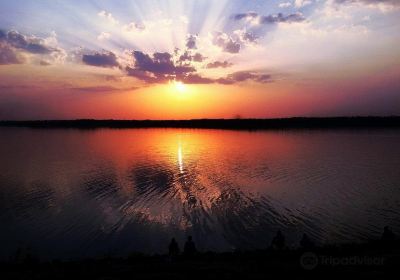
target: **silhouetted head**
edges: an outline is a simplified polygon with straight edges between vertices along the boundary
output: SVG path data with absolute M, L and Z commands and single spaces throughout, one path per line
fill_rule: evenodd
M 172 238 L 171 241 L 171 243 L 175 243 L 176 242 L 175 238 Z
M 390 231 L 390 230 L 389 226 L 385 226 L 384 229 L 384 231 Z
M 192 241 L 192 236 L 188 236 L 188 241 Z

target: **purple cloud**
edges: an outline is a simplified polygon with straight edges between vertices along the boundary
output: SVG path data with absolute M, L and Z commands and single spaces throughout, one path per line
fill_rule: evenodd
M 259 15 L 255 12 L 248 12 L 246 13 L 239 13 L 232 16 L 233 19 L 238 21 L 244 19 L 248 19 L 257 18 L 258 16 Z
M 186 63 L 193 62 L 202 62 L 207 58 L 203 56 L 203 55 L 199 53 L 191 54 L 190 52 L 186 51 L 179 57 L 179 62 L 183 63 L 188 62 Z
M 223 49 L 223 51 L 230 53 L 239 53 L 239 52 L 241 48 L 240 41 L 238 40 L 234 40 L 233 38 L 226 34 L 222 32 L 217 32 L 214 34 L 213 43 L 214 45 L 218 46 Z
M 164 83 L 173 80 L 177 80 L 189 84 L 210 84 L 214 83 L 227 84 L 231 84 L 248 81 L 252 81 L 262 83 L 271 82 L 271 76 L 266 74 L 260 74 L 252 72 L 239 72 L 233 73 L 224 78 L 216 79 L 204 77 L 198 73 L 195 67 L 185 63 L 182 63 L 182 59 L 174 60 L 174 57 L 169 53 L 155 53 L 151 56 L 140 51 L 134 51 L 132 54 L 135 61 L 133 66 L 129 66 L 125 68 L 127 75 L 133 77 L 150 84 L 155 83 Z M 219 67 L 226 68 L 232 65 L 232 64 L 226 61 L 222 62 L 216 61 L 207 65 L 207 68 L 215 68 Z M 189 60 L 190 55 L 186 54 Z
M 100 67 L 110 67 L 110 68 L 119 66 L 116 55 L 114 53 L 110 52 L 106 52 L 104 53 L 84 54 L 82 56 L 82 62 L 88 65 Z
M 171 54 L 165 52 L 163 53 L 154 53 L 152 57 L 151 56 L 140 51 L 134 51 L 133 56 L 135 60 L 134 67 L 126 67 L 126 70 L 129 76 L 135 77 L 148 83 L 164 82 L 165 81 L 175 79 L 183 79 L 191 73 L 196 72 L 196 69 L 192 66 L 175 63 Z
M 251 18 L 252 19 L 258 18 L 260 23 L 263 24 L 272 24 L 284 22 L 289 23 L 297 22 L 301 22 L 305 20 L 304 16 L 300 13 L 296 13 L 285 15 L 281 13 L 262 16 L 254 12 L 250 12 L 248 13 L 242 13 L 233 15 L 232 17 L 235 21 L 239 21 L 245 19 Z M 353 0 L 336 0 L 339 1 L 355 1 Z M 365 0 L 363 1 L 367 1 L 369 0 Z
M 23 62 L 18 58 L 16 53 L 11 47 L 6 44 L 0 42 L 0 65 L 15 64 L 19 64 Z
M 266 16 L 262 16 L 260 19 L 260 23 L 265 24 L 271 24 L 284 22 L 286 23 L 301 22 L 305 20 L 304 16 L 300 13 L 296 13 L 287 15 L 286 16 L 281 13 L 277 13 L 279 14 L 275 14 Z
M 49 54 L 58 51 L 56 48 L 50 47 L 45 44 L 44 40 L 37 38 L 29 38 L 23 35 L 16 31 L 12 31 L 6 32 L 2 31 L 0 35 L 0 41 L 16 49 L 22 50 L 34 54 Z
M 222 61 L 224 62 L 219 61 L 215 61 L 215 62 L 208 63 L 206 67 L 206 68 L 210 69 L 217 68 L 227 68 L 233 66 L 233 64 L 228 62 L 229 61 Z
M 242 72 L 237 72 L 230 74 L 225 78 L 221 78 L 217 80 L 218 83 L 223 84 L 231 84 L 243 82 L 248 81 L 253 81 L 259 83 L 267 83 L 272 82 L 272 76 L 268 74 L 261 74 L 253 72 L 247 71 L 240 71 Z
M 197 37 L 193 35 L 189 35 L 187 39 L 186 46 L 187 49 L 197 49 L 196 43 Z

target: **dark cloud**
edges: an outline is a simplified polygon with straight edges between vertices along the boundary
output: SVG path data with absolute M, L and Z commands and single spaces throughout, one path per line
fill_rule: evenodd
M 203 54 L 198 53 L 192 54 L 188 51 L 185 51 L 179 58 L 179 62 L 183 63 L 188 62 L 202 62 L 207 58 L 202 55 Z
M 245 13 L 239 13 L 232 16 L 233 19 L 236 20 L 248 19 L 257 18 L 258 16 L 259 15 L 255 12 L 249 12 Z
M 215 83 L 215 80 L 210 78 L 203 77 L 198 74 L 190 74 L 182 78 L 181 81 L 187 84 L 210 84 Z
M 299 22 L 304 21 L 305 20 L 304 16 L 300 13 L 296 13 L 285 15 L 281 13 L 262 16 L 254 12 L 251 12 L 247 13 L 242 13 L 233 15 L 232 18 L 237 21 L 238 21 L 251 18 L 252 19 L 258 18 L 260 23 L 263 24 L 272 24 L 284 22 L 288 23 Z M 339 1 L 348 1 L 348 0 L 336 0 Z M 354 0 L 350 0 L 349 1 L 353 1 Z
M 2 31 L 0 35 L 0 41 L 7 44 L 16 49 L 23 50 L 30 53 L 37 54 L 49 54 L 53 52 L 57 52 L 59 50 L 57 49 L 46 45 L 43 39 L 35 38 L 29 38 L 23 35 L 16 31 L 12 31 L 6 32 Z
M 187 76 L 183 79 L 181 79 L 182 82 L 190 84 L 209 84 L 216 83 L 220 84 L 229 85 L 248 81 L 252 81 L 258 83 L 268 83 L 273 81 L 271 75 L 267 74 L 256 73 L 256 72 L 243 71 L 241 72 L 237 72 L 230 74 L 227 77 L 215 79 L 202 77 L 197 74 L 191 74 Z
M 305 20 L 304 16 L 300 13 L 296 13 L 287 15 L 283 15 L 282 13 L 277 13 L 279 14 L 275 14 L 266 16 L 262 16 L 260 19 L 260 23 L 265 24 L 271 24 L 284 22 L 289 23 L 297 22 L 301 22 Z
M 271 82 L 271 76 L 266 74 L 261 74 L 253 72 L 239 72 L 233 73 L 224 78 L 216 79 L 205 77 L 199 74 L 195 68 L 189 64 L 182 63 L 181 59 L 175 60 L 171 54 L 165 52 L 163 53 L 155 53 L 151 56 L 140 51 L 134 51 L 132 55 L 133 55 L 135 61 L 133 66 L 126 67 L 125 70 L 128 76 L 134 77 L 147 83 L 164 83 L 173 80 L 180 81 L 189 84 L 210 84 L 214 83 L 227 84 L 231 84 L 248 81 L 252 81 L 262 83 Z M 207 65 L 207 68 L 215 68 L 219 67 L 226 68 L 232 65 L 232 64 L 226 61 L 222 62 L 216 61 Z M 189 58 L 192 55 L 186 54 Z M 177 51 L 175 51 L 175 55 L 177 55 Z
M 155 76 L 155 75 L 150 72 L 140 70 L 127 66 L 125 69 L 128 76 L 134 77 L 147 83 L 158 83 L 167 81 L 169 79 L 163 79 L 160 77 Z
M 208 63 L 206 67 L 206 68 L 210 69 L 215 68 L 227 68 L 232 66 L 234 64 L 227 62 L 229 61 L 222 61 L 224 62 L 219 61 L 215 61 L 215 62 Z
M 0 31 L 0 40 L 4 40 L 5 39 L 7 35 L 5 31 L 1 30 Z
M 193 35 L 189 35 L 187 39 L 186 46 L 187 49 L 197 49 L 196 43 L 197 37 Z
M 135 77 L 139 79 L 149 83 L 153 83 L 162 82 L 174 79 L 183 79 L 191 73 L 196 72 L 196 69 L 192 66 L 183 64 L 179 61 L 175 63 L 171 54 L 165 52 L 163 53 L 154 53 L 152 57 L 151 56 L 140 51 L 134 51 L 133 56 L 135 60 L 134 67 L 126 67 L 126 70 L 129 76 Z
M 152 57 L 139 51 L 134 51 L 133 55 L 135 59 L 135 67 L 137 70 L 146 71 L 152 73 L 157 76 L 162 75 L 169 76 L 167 75 L 179 76 L 184 75 L 188 73 L 195 72 L 194 67 L 185 65 L 175 65 L 175 64 L 172 58 L 172 55 L 166 52 L 162 53 L 154 53 Z
M 230 53 L 237 53 L 239 52 L 241 48 L 240 41 L 238 40 L 234 40 L 233 38 L 226 34 L 222 32 L 217 32 L 214 34 L 213 43 L 213 44 L 220 47 L 224 50 L 223 51 Z
M 119 66 L 116 55 L 114 53 L 110 52 L 104 52 L 104 53 L 84 54 L 82 56 L 82 62 L 88 65 L 100 67 L 115 67 Z
M 259 83 L 267 83 L 272 82 L 272 78 L 271 75 L 267 74 L 263 74 L 252 72 L 247 71 L 243 71 L 241 72 L 237 72 L 230 74 L 225 78 L 221 78 L 217 80 L 218 83 L 223 84 L 231 84 L 243 82 L 248 81 L 253 81 Z

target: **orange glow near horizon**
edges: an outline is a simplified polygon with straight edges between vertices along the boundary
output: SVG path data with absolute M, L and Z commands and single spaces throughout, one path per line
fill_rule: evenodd
M 190 119 L 213 118 L 233 118 L 239 116 L 243 118 L 266 118 L 304 116 L 348 115 L 346 110 L 340 111 L 341 106 L 352 106 L 352 115 L 362 115 L 374 111 L 359 100 L 371 103 L 375 93 L 374 89 L 385 83 L 389 84 L 399 73 L 396 69 L 378 76 L 360 78 L 359 86 L 353 86 L 354 80 L 344 81 L 335 79 L 332 83 L 308 84 L 299 84 L 292 81 L 279 81 L 262 85 L 253 84 L 233 85 L 209 84 L 185 84 L 179 81 L 173 81 L 162 84 L 146 85 L 138 86 L 129 78 L 110 82 L 110 87 L 97 91 L 98 76 L 84 76 L 79 68 L 69 71 L 62 71 L 57 68 L 50 67 L 40 71 L 35 67 L 13 65 L 0 68 L 0 74 L 8 78 L 9 83 L 19 83 L 19 88 L 7 90 L 4 86 L 2 90 L 2 102 L 13 101 L 13 105 L 8 110 L 2 110 L 5 119 L 78 119 L 82 118 L 99 119 Z M 392 101 L 393 115 L 397 109 L 396 103 Z M 66 81 L 77 83 L 65 86 Z M 18 73 L 24 73 L 24 77 L 20 78 Z M 43 77 L 47 77 L 45 81 L 39 82 Z M 380 109 L 374 106 L 378 115 Z M 102 71 L 95 75 L 105 75 Z M 369 82 L 361 84 L 361 80 Z

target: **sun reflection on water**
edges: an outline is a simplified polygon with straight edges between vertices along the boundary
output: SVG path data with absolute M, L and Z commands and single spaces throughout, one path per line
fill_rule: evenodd
M 183 172 L 183 163 L 182 148 L 181 141 L 179 141 L 178 148 L 178 162 L 179 168 L 181 175 Z

